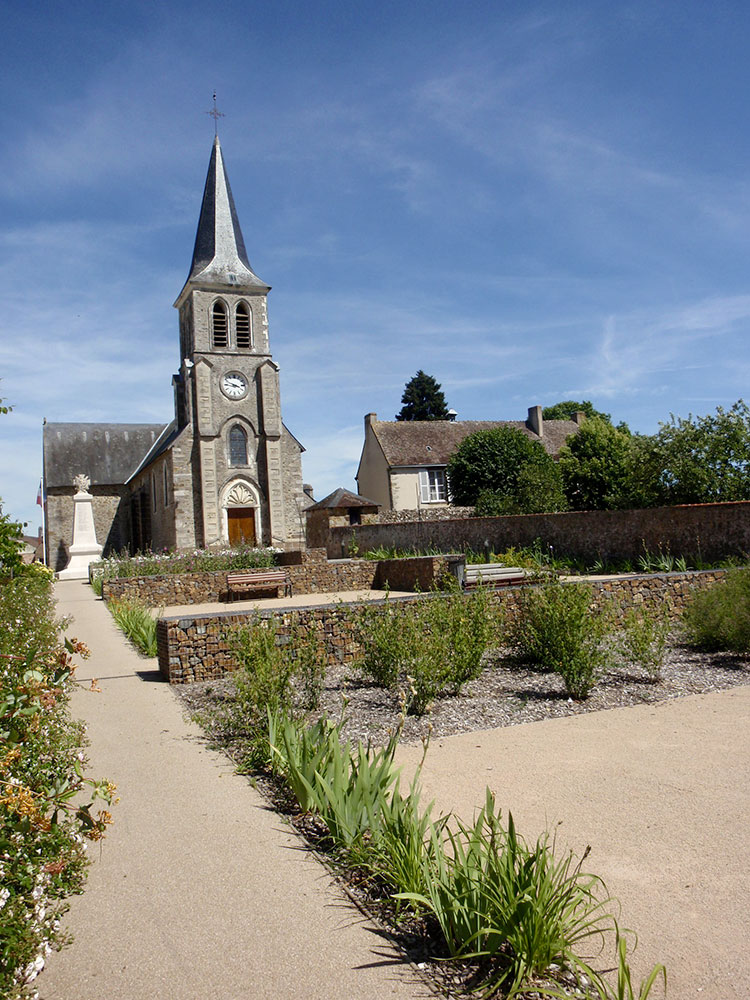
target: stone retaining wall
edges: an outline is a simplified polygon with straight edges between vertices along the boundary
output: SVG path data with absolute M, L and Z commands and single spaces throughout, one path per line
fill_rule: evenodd
M 463 562 L 463 557 L 418 557 L 403 560 L 327 559 L 323 549 L 281 554 L 280 564 L 289 574 L 294 595 L 343 592 L 390 588 L 405 591 L 427 591 L 437 584 L 446 571 L 461 575 L 455 561 Z M 102 594 L 105 600 L 127 598 L 141 600 L 152 608 L 227 601 L 228 592 L 227 577 L 229 570 L 188 574 L 132 577 L 103 581 Z M 257 591 L 258 596 L 263 596 L 264 591 Z
M 703 561 L 750 553 L 750 501 L 633 510 L 576 512 L 446 520 L 359 526 L 355 529 L 342 527 L 332 528 L 329 534 L 328 550 L 332 555 L 347 547 L 354 531 L 360 551 L 382 547 L 450 552 L 472 550 L 481 553 L 488 544 L 492 551 L 499 552 L 512 547 L 530 546 L 538 539 L 544 547 L 551 546 L 557 554 L 588 561 L 629 559 L 633 562 L 646 551 L 653 553 L 666 552 L 676 556 L 700 557 Z
M 237 612 L 223 611 L 208 615 L 161 618 L 157 625 L 160 672 L 170 683 L 189 683 L 219 677 L 237 668 L 229 640 L 230 631 L 237 625 L 273 617 L 277 621 L 280 641 L 287 641 L 293 621 L 305 633 L 312 627 L 324 644 L 329 664 L 351 662 L 357 652 L 349 611 L 354 605 L 329 605 L 282 611 L 269 610 Z M 613 578 L 592 582 L 596 601 L 615 599 L 622 611 L 639 606 L 665 607 L 673 621 L 678 618 L 691 591 L 709 586 L 724 575 L 723 570 L 685 574 L 675 573 Z M 520 588 L 506 588 L 495 592 L 497 601 L 511 614 L 517 609 Z M 440 595 L 416 595 L 406 598 L 389 598 L 389 607 L 396 601 L 440 600 Z

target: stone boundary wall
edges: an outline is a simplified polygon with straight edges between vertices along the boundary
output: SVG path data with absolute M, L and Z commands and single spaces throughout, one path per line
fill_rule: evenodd
M 460 519 L 474 516 L 475 507 L 441 506 L 439 507 L 422 507 L 417 510 L 413 509 L 403 510 L 380 510 L 377 516 L 377 523 L 383 524 L 429 522 Z
M 329 664 L 352 662 L 357 653 L 349 611 L 357 604 L 295 608 L 290 610 L 225 611 L 199 615 L 162 618 L 157 623 L 159 668 L 164 678 L 171 683 L 189 683 L 221 677 L 237 667 L 229 641 L 231 628 L 253 621 L 275 618 L 280 644 L 287 641 L 294 621 L 304 635 L 310 628 L 315 630 L 324 646 Z M 665 607 L 673 621 L 678 618 L 691 591 L 709 586 L 725 575 L 723 570 L 706 572 L 658 574 L 613 578 L 591 582 L 596 602 L 615 599 L 622 611 L 638 606 Z M 520 588 L 505 588 L 494 592 L 497 602 L 511 614 L 517 607 Z M 390 599 L 388 604 L 421 600 L 441 600 L 440 595 L 424 594 Z M 385 601 L 368 602 L 368 606 L 385 606 Z
M 617 511 L 598 511 L 477 518 L 461 518 L 443 521 L 384 524 L 331 528 L 327 550 L 333 554 L 348 545 L 353 532 L 360 550 L 384 547 L 427 549 L 450 552 L 471 550 L 481 552 L 488 543 L 493 552 L 530 545 L 539 540 L 557 554 L 589 561 L 623 559 L 636 560 L 646 550 L 653 553 L 665 552 L 711 560 L 730 555 L 743 556 L 750 552 L 750 501 Z
M 452 572 L 461 580 L 458 562 L 463 566 L 463 557 L 431 556 L 379 561 L 360 559 L 327 560 L 323 549 L 281 555 L 281 564 L 291 578 L 293 594 L 329 593 L 389 588 L 393 590 L 411 591 L 432 589 L 446 572 Z M 187 574 L 170 574 L 122 578 L 102 582 L 102 595 L 105 600 L 125 598 L 140 600 L 152 607 L 226 602 L 228 591 L 227 578 L 228 570 Z

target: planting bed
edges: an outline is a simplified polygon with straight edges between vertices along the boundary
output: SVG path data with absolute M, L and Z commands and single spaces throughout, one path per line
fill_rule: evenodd
M 660 681 L 653 682 L 638 668 L 610 669 L 583 702 L 567 698 L 561 678 L 555 674 L 541 674 L 525 667 L 511 666 L 498 655 L 488 660 L 480 678 L 466 685 L 460 695 L 436 699 L 430 712 L 421 718 L 406 717 L 401 740 L 415 743 L 431 732 L 434 739 L 459 733 L 537 721 L 715 691 L 750 683 L 750 660 L 727 653 L 701 653 L 673 641 L 668 650 Z M 338 719 L 346 697 L 347 736 L 354 742 L 360 739 L 383 744 L 399 721 L 400 705 L 396 695 L 370 682 L 349 665 L 329 668 L 323 689 L 320 709 L 310 714 L 313 719 L 324 713 Z M 221 721 L 223 707 L 231 700 L 235 682 L 231 675 L 220 679 L 173 687 L 190 712 L 205 716 L 216 736 L 226 732 Z

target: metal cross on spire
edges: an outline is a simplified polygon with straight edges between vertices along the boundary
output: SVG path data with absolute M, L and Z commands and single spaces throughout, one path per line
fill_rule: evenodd
M 221 117 L 225 117 L 225 114 L 221 112 L 217 109 L 216 102 L 216 92 L 213 93 L 213 108 L 205 113 L 214 118 L 215 126 L 215 136 L 218 136 L 218 119 Z

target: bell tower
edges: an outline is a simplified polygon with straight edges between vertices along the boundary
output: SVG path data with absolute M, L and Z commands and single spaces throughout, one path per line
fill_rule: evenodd
M 222 542 L 269 544 L 285 547 L 301 543 L 301 526 L 295 512 L 302 496 L 301 446 L 282 424 L 278 367 L 271 357 L 268 329 L 267 297 L 270 289 L 254 272 L 249 262 L 219 142 L 216 135 L 209 164 L 189 276 L 174 306 L 179 310 L 180 372 L 174 379 L 177 429 L 192 429 L 193 504 L 197 523 L 200 519 L 204 546 Z

